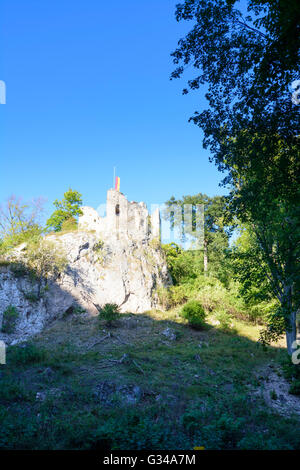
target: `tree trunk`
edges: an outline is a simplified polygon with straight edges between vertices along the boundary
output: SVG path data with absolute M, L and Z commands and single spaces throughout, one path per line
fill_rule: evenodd
M 207 242 L 208 241 L 204 240 L 204 274 L 206 274 L 208 269 L 208 253 Z
M 296 311 L 295 311 L 290 314 L 289 322 L 290 326 L 290 329 L 286 331 L 286 338 L 288 354 L 291 356 L 293 353 L 297 348 L 297 346 L 295 342 L 297 338 L 296 319 Z

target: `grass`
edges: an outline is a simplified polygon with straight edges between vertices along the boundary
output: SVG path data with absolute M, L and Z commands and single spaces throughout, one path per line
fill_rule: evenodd
M 73 315 L 58 321 L 28 344 L 10 347 L 7 352 L 7 365 L 1 365 L 0 418 L 0 448 L 7 449 L 192 449 L 196 446 L 203 446 L 207 449 L 300 449 L 300 438 L 296 431 L 299 426 L 299 416 L 284 417 L 267 408 L 261 397 L 251 393 L 251 387 L 259 387 L 257 372 L 271 363 L 279 365 L 287 357 L 282 347 L 269 347 L 265 350 L 256 343 L 260 328 L 234 319 L 234 328 L 229 331 L 213 325 L 214 318 L 209 316 L 205 330 L 192 330 L 179 315 L 179 309 L 168 312 L 153 311 L 137 315 L 123 314 L 113 327 L 107 327 L 104 321 L 100 330 L 98 318 Z M 177 340 L 169 340 L 161 333 L 168 327 L 176 332 Z M 132 398 L 134 386 L 139 389 L 138 398 Z

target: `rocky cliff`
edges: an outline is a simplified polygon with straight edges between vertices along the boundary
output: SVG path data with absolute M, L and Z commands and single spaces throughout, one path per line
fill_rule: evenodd
M 137 313 L 149 310 L 158 306 L 158 301 L 156 291 L 157 287 L 171 283 L 164 256 L 158 242 L 151 240 L 134 241 L 127 238 L 122 239 L 112 238 L 104 241 L 100 240 L 96 233 L 80 231 L 48 236 L 47 240 L 54 242 L 57 247 L 64 252 L 67 258 L 67 266 L 64 272 L 55 278 L 44 280 L 41 297 L 37 296 L 38 288 L 37 282 L 29 273 L 20 272 L 7 262 L 0 267 L 0 326 L 3 325 L 3 314 L 11 305 L 19 313 L 13 333 L 0 333 L 0 338 L 8 344 L 20 341 L 40 331 L 50 322 L 75 309 L 79 306 L 91 314 L 97 313 L 97 308 L 107 303 L 115 303 L 119 305 L 121 312 L 128 312 Z M 16 253 L 19 260 L 26 259 L 26 245 Z

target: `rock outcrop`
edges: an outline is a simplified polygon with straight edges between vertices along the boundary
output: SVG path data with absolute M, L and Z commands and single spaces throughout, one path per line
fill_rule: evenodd
M 17 272 L 8 264 L 0 266 L 0 328 L 3 321 L 3 314 L 9 306 L 14 306 L 18 312 L 18 317 L 15 327 L 14 333 L 8 334 L 0 333 L 0 338 L 8 344 L 21 341 L 39 332 L 54 319 L 62 317 L 65 312 L 70 312 L 79 305 L 92 315 L 98 312 L 97 307 L 101 307 L 106 303 L 116 303 L 120 307 L 120 311 L 136 313 L 147 311 L 158 306 L 158 301 L 156 290 L 159 286 L 167 285 L 171 283 L 165 259 L 158 241 L 150 238 L 135 240 L 128 237 L 112 237 L 102 241 L 97 233 L 79 231 L 47 236 L 47 240 L 52 241 L 66 255 L 68 263 L 64 273 L 54 279 L 44 280 L 41 298 L 37 298 L 38 287 L 37 282 L 29 274 Z M 19 260 L 26 259 L 26 246 L 22 246 L 22 250 L 17 250 L 16 255 Z
M 96 311 L 97 307 L 109 303 L 117 303 L 121 312 L 141 313 L 157 306 L 157 297 L 155 292 L 157 287 L 170 283 L 169 275 L 164 257 L 159 246 L 152 243 L 147 243 L 124 240 L 111 239 L 110 241 L 103 241 L 91 233 L 79 232 L 62 235 L 58 237 L 53 236 L 47 237 L 61 246 L 68 258 L 68 266 L 66 271 L 51 288 L 51 298 L 47 300 L 51 306 L 51 310 L 57 310 L 63 306 L 64 311 L 70 307 L 70 299 L 75 300 L 81 305 L 91 311 Z

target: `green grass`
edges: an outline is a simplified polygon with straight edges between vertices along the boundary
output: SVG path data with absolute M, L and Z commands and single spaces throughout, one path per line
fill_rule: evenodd
M 300 449 L 300 438 L 296 431 L 300 417 L 279 415 L 266 406 L 261 396 L 251 394 L 251 387 L 260 387 L 256 373 L 271 363 L 280 365 L 287 355 L 281 347 L 269 347 L 265 350 L 256 343 L 260 328 L 235 320 L 232 332 L 213 326 L 213 318 L 208 318 L 206 328 L 198 331 L 189 327 L 178 314 L 178 309 L 166 313 L 155 311 L 139 315 L 122 315 L 113 328 L 108 329 L 104 320 L 100 329 L 98 317 L 81 319 L 79 315 L 71 315 L 62 321 L 58 321 L 28 344 L 9 347 L 7 353 L 7 365 L 0 366 L 0 421 L 0 449 L 192 449 L 196 446 L 203 446 L 207 449 Z M 141 393 L 135 402 L 127 402 L 129 391 L 138 386 Z M 170 341 L 161 333 L 168 327 L 176 331 L 178 339 Z M 107 397 L 97 395 L 99 390 L 109 390 Z

